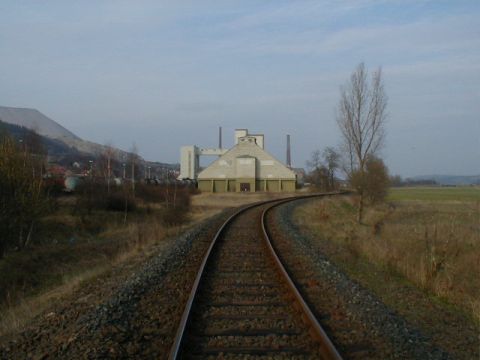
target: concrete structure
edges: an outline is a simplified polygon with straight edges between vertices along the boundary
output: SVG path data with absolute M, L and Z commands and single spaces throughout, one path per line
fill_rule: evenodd
M 221 156 L 208 167 L 198 174 L 197 179 L 199 190 L 207 192 L 239 192 L 270 191 L 274 192 L 289 191 L 295 191 L 296 185 L 296 174 L 264 150 L 264 136 L 261 134 L 249 134 L 247 129 L 239 129 L 235 131 L 235 146 L 229 150 L 221 150 L 225 151 Z M 187 157 L 185 160 L 186 166 L 190 166 L 190 169 L 181 170 L 182 174 L 194 175 L 195 169 L 198 169 L 198 162 L 192 164 L 191 160 L 194 155 L 189 156 L 186 152 Z M 191 154 L 195 154 L 195 147 L 190 147 Z M 202 151 L 197 153 L 203 155 Z M 195 161 L 199 161 L 197 156 Z M 182 165 L 184 160 L 182 156 Z
M 181 154 L 180 171 L 179 180 L 184 180 L 188 179 L 192 180 L 196 180 L 198 175 L 199 167 L 199 160 L 200 156 L 220 156 L 226 153 L 229 149 L 211 148 L 200 148 L 194 145 L 190 146 L 185 146 L 181 147 Z
M 194 145 L 181 147 L 180 174 L 178 178 L 180 180 L 184 180 L 188 179 L 196 181 L 199 169 L 200 156 L 220 156 L 226 153 L 228 149 L 222 149 L 221 132 L 221 126 L 219 129 L 219 148 L 201 148 Z M 258 145 L 263 149 L 264 147 L 264 134 L 248 134 L 248 129 L 235 129 L 234 142 L 236 146 L 239 142 L 239 139 L 247 135 L 254 137 Z

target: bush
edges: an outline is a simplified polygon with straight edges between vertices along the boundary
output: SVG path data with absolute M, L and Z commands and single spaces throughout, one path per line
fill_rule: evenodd
M 372 205 L 383 201 L 387 195 L 390 184 L 389 179 L 388 170 L 382 159 L 371 156 L 367 161 L 365 166 L 365 170 L 363 173 L 359 170 L 352 172 L 350 175 L 349 181 L 352 187 L 356 189 L 360 195 L 365 197 Z
M 98 224 L 87 216 L 92 214 L 93 210 L 102 210 L 116 212 L 126 212 L 128 213 L 140 211 L 138 205 L 145 205 L 142 209 L 148 214 L 152 212 L 151 203 L 163 203 L 164 205 L 160 211 L 160 218 L 162 223 L 169 226 L 179 225 L 185 223 L 188 219 L 192 188 L 181 184 L 160 185 L 148 184 L 137 184 L 134 198 L 127 184 L 121 187 L 111 187 L 109 194 L 105 185 L 101 180 L 97 182 L 94 178 L 89 178 L 77 188 L 77 200 L 75 211 L 81 214 L 83 226 L 95 231 Z
M 158 186 L 153 184 L 137 184 L 135 192 L 135 197 L 140 199 L 147 203 L 160 203 L 165 201 L 164 190 L 162 186 Z
M 124 195 L 124 194 L 118 192 L 106 196 L 105 210 L 109 211 L 113 211 L 124 212 L 124 211 L 131 212 L 136 211 L 137 207 L 135 200 L 132 198 Z
M 366 184 L 366 196 L 370 203 L 374 204 L 378 203 L 383 202 L 387 195 L 390 184 L 390 180 L 387 168 L 382 159 L 373 157 L 370 157 L 366 164 L 367 175 Z
M 177 185 L 171 186 L 173 185 L 165 185 L 164 189 L 165 199 L 165 209 L 162 215 L 163 222 L 169 226 L 182 224 L 188 220 L 188 213 L 190 209 L 191 201 L 191 187 L 184 185 Z
M 89 214 L 94 210 L 102 210 L 124 212 L 122 211 L 133 212 L 138 208 L 136 202 L 127 186 L 119 187 L 111 187 L 109 193 L 106 184 L 101 180 L 98 181 L 94 179 L 88 178 L 76 188 L 76 192 L 77 196 L 76 211 Z
M 167 208 L 163 211 L 162 216 L 162 221 L 165 225 L 170 226 L 175 226 L 183 224 L 188 221 L 188 209 L 182 208 L 175 208 L 171 207 L 173 208 Z

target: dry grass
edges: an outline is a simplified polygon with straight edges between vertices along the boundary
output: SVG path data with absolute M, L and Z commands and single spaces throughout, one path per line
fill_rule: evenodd
M 46 268 L 45 275 L 36 280 L 40 283 L 17 289 L 13 282 L 7 297 L 0 306 L 0 336 L 18 331 L 34 317 L 51 307 L 53 302 L 71 293 L 81 285 L 109 271 L 115 266 L 134 260 L 142 261 L 152 254 L 161 252 L 171 243 L 166 240 L 171 236 L 177 234 L 181 231 L 181 227 L 167 227 L 163 225 L 153 217 L 148 217 L 144 220 L 121 226 L 109 224 L 104 231 L 99 234 L 97 239 L 88 243 L 83 242 L 65 249 L 46 250 L 46 254 L 36 266 Z M 77 252 L 77 257 L 65 259 L 62 264 L 62 257 L 58 255 L 67 252 Z M 28 274 L 16 274 L 23 277 L 28 280 Z
M 51 307 L 52 303 L 60 299 L 67 294 L 71 293 L 83 283 L 92 279 L 104 273 L 109 267 L 108 265 L 103 265 L 90 270 L 80 272 L 79 274 L 69 276 L 61 285 L 36 297 L 28 298 L 22 298 L 15 306 L 3 306 L 0 318 L 0 336 L 15 332 L 23 328 L 26 323 L 46 310 Z
M 363 226 L 355 222 L 354 198 L 344 197 L 312 202 L 307 206 L 298 208 L 295 215 L 296 221 L 323 239 L 340 248 L 339 255 L 345 262 L 354 262 L 361 258 L 381 268 L 387 273 L 403 276 L 418 286 L 467 310 L 477 322 L 480 321 L 480 214 L 479 203 L 474 201 L 427 200 L 417 201 L 406 200 L 368 209 Z
M 75 205 L 75 197 L 60 198 L 60 211 L 44 218 L 50 225 L 45 230 L 50 242 L 40 244 L 29 252 L 12 254 L 7 258 L 0 261 L 0 272 L 4 269 L 16 269 L 0 280 L 0 295 L 7 293 L 5 297 L 0 297 L 0 336 L 20 329 L 34 317 L 48 309 L 54 301 L 72 293 L 78 287 L 107 272 L 115 266 L 124 264 L 136 258 L 140 261 L 153 254 L 164 250 L 171 242 L 167 241 L 195 224 L 228 208 L 235 207 L 271 198 L 284 197 L 285 194 L 264 193 L 230 194 L 201 194 L 193 196 L 188 223 L 176 226 L 166 226 L 161 219 L 164 205 L 156 203 L 148 203 L 148 212 L 130 215 L 128 223 L 124 226 L 122 213 L 98 211 L 88 218 L 86 223 L 77 215 L 73 215 L 71 210 Z M 146 204 L 141 204 L 141 208 L 147 208 Z

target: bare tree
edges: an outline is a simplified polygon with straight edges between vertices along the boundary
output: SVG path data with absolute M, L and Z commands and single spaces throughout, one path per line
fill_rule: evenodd
M 131 169 L 131 178 L 132 196 L 135 197 L 135 174 L 139 172 L 137 167 L 138 167 L 139 158 L 138 153 L 138 149 L 135 143 L 133 143 L 132 147 L 130 150 L 129 157 Z
M 325 148 L 323 152 L 323 156 L 325 164 L 328 174 L 328 190 L 330 191 L 336 189 L 337 185 L 335 179 L 335 172 L 338 170 L 339 166 L 340 155 L 338 153 L 334 148 L 329 146 Z
M 339 166 L 339 160 L 340 156 L 333 147 L 326 147 L 322 152 L 318 149 L 312 152 L 310 160 L 307 161 L 307 166 L 309 169 L 308 179 L 318 190 L 325 191 L 330 191 L 337 188 L 337 183 L 335 180 L 335 173 Z
M 33 146 L 29 147 L 22 141 L 21 145 L 17 144 L 14 138 L 6 134 L 0 134 L 0 259 L 7 250 L 15 245 L 21 249 L 27 247 L 31 241 L 35 227 L 39 224 L 42 217 L 50 211 L 49 199 L 45 189 L 43 176 L 40 170 L 43 164 L 41 155 L 32 153 L 29 149 L 33 149 Z
M 44 171 L 47 160 L 47 151 L 43 144 L 41 137 L 37 132 L 36 126 L 33 130 L 28 130 L 24 133 L 22 141 L 24 155 L 26 159 L 27 154 L 30 154 L 30 164 L 32 172 L 32 176 L 35 178 L 38 174 L 41 178 L 44 174 Z
M 309 171 L 313 171 L 316 169 L 320 168 L 322 165 L 321 154 L 320 150 L 317 149 L 312 152 L 310 160 L 307 160 L 307 167 L 311 170 Z
M 310 182 L 316 190 L 321 190 L 319 191 L 325 190 L 326 183 L 327 177 L 327 172 L 322 162 L 321 151 L 317 149 L 312 152 L 310 160 L 306 163 L 309 170 L 307 177 L 308 182 Z
M 112 176 L 112 166 L 116 160 L 116 155 L 115 148 L 108 142 L 104 147 L 103 151 L 100 155 L 98 160 L 100 169 L 105 180 L 105 184 L 107 185 L 107 194 L 111 193 L 110 192 L 110 187 Z
M 373 74 L 370 83 L 368 79 L 368 72 L 362 62 L 352 74 L 349 81 L 341 89 L 341 96 L 338 108 L 337 122 L 343 137 L 343 147 L 349 162 L 346 173 L 349 177 L 355 172 L 357 177 L 363 177 L 365 173 L 366 163 L 369 157 L 376 155 L 379 149 L 383 146 L 385 137 L 385 126 L 387 99 L 382 78 L 381 68 L 377 69 Z M 360 185 L 357 189 L 360 198 L 358 210 L 358 221 L 362 222 L 364 202 L 364 187 Z M 366 183 L 360 180 L 360 184 Z

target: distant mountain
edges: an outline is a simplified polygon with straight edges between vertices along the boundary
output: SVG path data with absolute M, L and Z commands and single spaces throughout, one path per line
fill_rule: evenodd
M 18 139 L 25 138 L 29 131 L 34 131 L 42 137 L 42 143 L 47 150 L 50 157 L 54 162 L 64 163 L 74 161 L 87 161 L 92 158 L 96 158 L 107 150 L 107 146 L 84 140 L 74 134 L 56 122 L 35 109 L 7 107 L 0 106 L 0 127 L 6 130 Z M 113 148 L 114 156 L 118 161 L 123 162 L 130 157 L 130 153 L 117 148 Z M 173 168 L 177 168 L 177 165 L 150 162 L 146 162 L 143 158 L 139 157 L 139 162 L 143 162 L 147 166 Z
M 67 166 L 74 162 L 78 162 L 87 163 L 93 157 L 89 154 L 83 153 L 72 147 L 71 147 L 64 142 L 58 139 L 54 139 L 46 136 L 40 135 L 37 133 L 40 143 L 49 156 L 50 161 L 63 166 Z M 0 121 L 0 134 L 5 131 L 18 141 L 24 141 L 25 139 L 34 138 L 33 131 L 25 127 Z
M 480 175 L 457 176 L 453 175 L 424 175 L 420 176 L 416 176 L 411 179 L 416 180 L 433 180 L 440 185 L 480 185 Z
M 107 147 L 102 145 L 82 139 L 56 122 L 35 109 L 8 107 L 0 106 L 0 121 L 5 123 L 22 127 L 34 131 L 38 134 L 49 139 L 60 141 L 75 152 L 96 157 L 103 153 Z M 114 149 L 117 154 L 118 158 L 125 159 L 128 157 L 129 153 L 119 149 Z
M 6 123 L 21 126 L 33 130 L 39 134 L 54 139 L 65 139 L 81 140 L 80 138 L 56 122 L 35 109 L 8 107 L 0 106 L 0 120 Z

